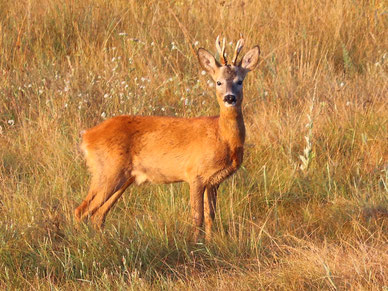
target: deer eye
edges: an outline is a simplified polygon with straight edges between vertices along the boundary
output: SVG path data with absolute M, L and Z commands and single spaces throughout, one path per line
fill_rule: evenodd
M 217 85 L 220 86 L 221 86 L 222 83 L 219 81 L 217 81 Z
M 242 85 L 243 81 L 241 80 L 240 79 L 237 83 L 238 85 Z

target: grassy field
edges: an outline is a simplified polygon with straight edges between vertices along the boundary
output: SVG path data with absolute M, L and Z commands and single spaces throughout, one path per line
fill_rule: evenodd
M 224 290 L 388 290 L 388 40 L 388 8 L 385 1 L 312 1 L 190 1 L 68 0 L 16 1 L 0 0 L 0 289 L 101 290 L 111 289 Z M 87 223 L 77 226 L 73 218 L 74 208 L 82 201 L 88 189 L 89 175 L 78 147 L 80 140 L 79 132 L 115 115 L 127 114 L 183 116 L 188 117 L 219 114 L 212 81 L 202 73 L 194 52 L 199 46 L 215 52 L 214 42 L 217 35 L 227 36 L 229 55 L 241 32 L 244 36 L 247 49 L 258 43 L 262 52 L 259 67 L 245 80 L 244 109 L 247 131 L 244 166 L 220 187 L 213 242 L 206 244 L 190 243 L 191 232 L 188 185 L 183 184 L 131 187 L 110 213 L 104 231 L 96 231 Z

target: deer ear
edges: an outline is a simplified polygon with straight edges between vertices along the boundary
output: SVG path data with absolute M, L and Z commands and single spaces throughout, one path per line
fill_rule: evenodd
M 202 48 L 199 48 L 197 54 L 199 61 L 199 62 L 203 69 L 212 75 L 213 75 L 220 66 L 218 62 L 216 60 L 213 55 L 206 50 Z
M 260 50 L 258 46 L 256 46 L 250 50 L 246 53 L 242 59 L 241 64 L 240 66 L 245 69 L 249 71 L 253 70 L 256 66 L 258 63 L 260 52 Z

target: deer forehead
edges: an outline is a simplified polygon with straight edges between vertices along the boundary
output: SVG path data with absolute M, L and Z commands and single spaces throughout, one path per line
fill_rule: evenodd
M 224 66 L 220 67 L 216 75 L 216 80 L 221 80 L 232 81 L 238 77 L 243 78 L 243 77 L 242 73 L 239 67 L 231 65 L 226 65 L 228 66 Z

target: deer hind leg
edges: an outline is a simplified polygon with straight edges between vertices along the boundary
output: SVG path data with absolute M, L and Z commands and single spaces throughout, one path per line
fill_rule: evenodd
M 208 185 L 205 190 L 204 199 L 204 205 L 205 227 L 205 237 L 206 241 L 210 241 L 212 237 L 212 227 L 215 216 L 216 206 L 217 194 L 217 190 L 218 186 Z
M 91 219 L 94 225 L 101 228 L 105 221 L 106 216 L 109 211 L 112 207 L 125 191 L 135 180 L 135 178 L 131 177 L 112 195 L 100 206 L 92 216 Z
M 194 230 L 194 234 L 193 236 L 194 242 L 197 242 L 200 234 L 200 229 L 203 223 L 204 213 L 204 186 L 199 182 L 192 182 L 194 183 L 190 183 L 190 198 L 191 210 L 193 222 Z
M 83 217 L 85 212 L 98 191 L 98 182 L 99 178 L 95 176 L 92 179 L 90 188 L 87 195 L 83 201 L 75 210 L 75 217 L 78 222 L 82 220 L 81 217 Z
M 88 203 L 80 217 L 80 221 L 87 217 L 91 217 L 115 192 L 120 190 L 120 189 L 125 183 L 129 179 L 115 173 L 111 173 L 110 175 L 103 176 L 102 174 L 98 185 L 91 185 L 91 191 L 95 191 L 95 194 L 92 200 Z
M 113 204 L 114 204 L 128 186 L 132 183 L 133 179 L 123 165 L 119 164 L 120 165 L 99 165 L 96 167 L 91 168 L 93 175 L 89 192 L 85 199 L 75 211 L 76 219 L 79 221 L 91 216 L 114 194 L 122 189 L 122 193 L 116 195 L 117 199 L 112 199 L 111 205 L 107 204 L 106 209 L 109 210 Z M 100 214 L 106 213 L 102 210 Z M 124 184 L 126 187 L 123 188 Z

